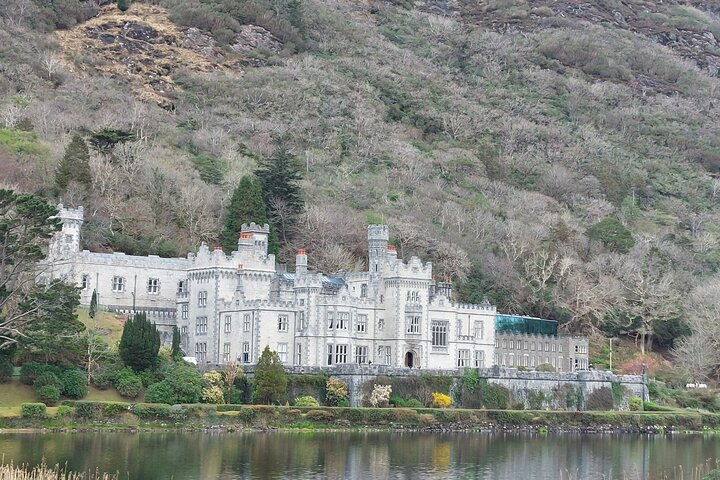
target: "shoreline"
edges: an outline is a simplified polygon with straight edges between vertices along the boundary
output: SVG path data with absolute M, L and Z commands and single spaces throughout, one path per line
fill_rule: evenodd
M 344 432 L 365 431 L 416 432 L 442 433 L 449 432 L 506 432 L 599 434 L 618 433 L 632 434 L 709 433 L 720 432 L 720 414 L 695 411 L 648 412 L 515 410 L 489 410 L 405 408 L 301 407 L 254 405 L 195 405 L 131 404 L 112 402 L 76 402 L 61 415 L 38 414 L 34 416 L 18 416 L 0 417 L 0 433 L 153 432 L 213 432 L 328 431 Z

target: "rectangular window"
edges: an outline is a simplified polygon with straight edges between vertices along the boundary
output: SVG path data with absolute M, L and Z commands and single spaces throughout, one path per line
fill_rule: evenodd
M 335 348 L 335 363 L 338 364 L 343 364 L 347 363 L 347 345 L 336 345 Z
M 349 313 L 347 312 L 338 312 L 337 315 L 337 323 L 336 327 L 337 329 L 346 330 L 348 329 L 349 321 Z
M 124 292 L 125 288 L 125 281 L 124 277 L 117 276 L 113 276 L 112 281 L 112 291 L 116 293 L 120 293 Z
M 224 325 L 224 332 L 227 333 L 231 333 L 232 317 L 231 315 L 227 315 L 225 316 Z
M 474 367 L 477 368 L 484 368 L 485 366 L 484 351 L 480 350 L 475 350 L 474 353 Z
M 431 330 L 432 346 L 447 347 L 448 341 L 447 332 L 448 334 L 449 323 L 446 321 L 432 321 L 431 326 Z
M 355 362 L 358 364 L 366 364 L 368 360 L 368 347 L 366 346 L 356 346 L 355 349 Z
M 243 363 L 250 363 L 250 346 L 249 342 L 244 342 L 242 346 L 242 359 Z
M 546 352 L 549 351 L 549 342 L 545 342 L 545 350 Z
M 561 343 L 558 347 L 559 353 L 563 353 L 563 346 Z
M 207 319 L 206 315 L 201 317 L 197 317 L 196 320 L 196 335 L 203 335 L 207 334 Z
M 224 343 L 223 348 L 223 363 L 230 363 L 230 352 L 231 344 L 229 343 Z
M 297 329 L 301 331 L 306 329 L 305 312 L 301 311 L 297 313 Z
M 297 345 L 296 343 L 296 365 L 302 365 L 302 344 L 298 343 Z
M 420 334 L 420 316 L 414 315 L 410 315 L 406 317 L 407 325 L 407 333 L 412 334 Z
M 249 314 L 244 314 L 243 321 L 243 331 L 246 332 L 250 332 L 251 328 L 251 315 Z
M 383 331 L 384 327 L 384 319 L 380 319 L 379 318 L 377 327 L 378 331 Z
M 528 341 L 525 341 L 524 344 L 524 350 L 528 350 Z
M 198 306 L 203 307 L 207 306 L 207 291 L 202 291 L 198 292 Z
M 186 291 L 186 281 L 182 280 L 178 282 L 177 289 L 177 293 L 185 293 Z
M 89 275 L 87 274 L 83 274 L 81 277 L 81 287 L 83 290 L 88 288 L 89 282 Z
M 184 319 L 188 319 L 189 317 L 189 305 L 187 304 L 182 304 L 181 307 L 181 318 Z
M 327 365 L 333 365 L 333 362 L 334 348 L 333 344 L 328 344 L 327 347 Z
M 507 348 L 507 341 L 508 340 L 504 339 L 502 341 L 502 348 L 505 349 Z
M 535 342 L 532 342 L 531 345 L 531 350 L 534 351 L 536 350 L 536 346 Z
M 330 311 L 328 311 L 327 314 L 327 321 L 328 329 L 333 329 L 334 327 L 334 312 Z
M 459 349 L 457 355 L 457 367 L 469 367 L 470 361 L 470 350 L 464 349 Z
M 554 352 L 556 351 L 556 345 L 554 342 L 551 347 L 551 351 Z
M 160 283 L 159 279 L 155 278 L 149 278 L 147 284 L 147 293 L 152 295 L 156 295 L 159 294 Z
M 188 327 L 186 326 L 182 326 L 181 329 L 181 335 L 187 335 L 188 333 Z
M 392 363 L 392 347 L 390 346 L 386 346 L 385 349 L 385 364 L 387 365 L 391 365 Z
M 288 330 L 288 319 L 287 315 L 282 315 L 278 316 L 278 331 L 283 332 L 287 332 Z
M 482 321 L 476 320 L 474 323 L 474 334 L 477 339 L 483 339 L 484 337 L 484 322 Z
M 367 315 L 363 314 L 362 314 L 357 315 L 356 329 L 358 333 L 365 333 L 367 329 Z
M 196 343 L 196 350 L 195 354 L 196 360 L 199 363 L 205 363 L 206 359 L 207 347 L 207 343 L 203 342 L 201 343 Z
M 277 350 L 278 356 L 281 362 L 285 363 L 287 362 L 288 354 L 288 347 L 287 343 L 278 343 L 277 346 Z
M 368 285 L 366 284 L 362 284 L 361 287 L 361 292 L 360 294 L 361 298 L 365 298 L 367 297 L 367 293 Z

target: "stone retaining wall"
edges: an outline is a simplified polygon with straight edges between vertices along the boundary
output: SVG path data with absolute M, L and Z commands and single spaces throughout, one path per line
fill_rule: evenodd
M 627 410 L 629 397 L 638 397 L 645 401 L 649 400 L 645 375 L 616 375 L 610 372 L 593 370 L 562 373 L 520 371 L 497 367 L 477 369 L 479 377 L 487 379 L 489 383 L 500 385 L 508 389 L 513 402 L 523 402 L 525 408 L 558 409 L 568 408 L 563 399 L 558 396 L 558 392 L 572 389 L 579 393 L 578 398 L 579 402 L 574 408 L 585 410 L 589 399 L 593 393 L 605 388 L 620 395 L 619 401 L 615 402 L 616 409 Z M 425 375 L 446 376 L 453 377 L 456 385 L 460 383 L 464 373 L 463 369 L 439 370 L 412 369 L 379 365 L 352 365 L 348 364 L 329 367 L 287 367 L 287 372 L 293 374 L 320 374 L 325 372 L 334 377 L 338 377 L 348 384 L 351 406 L 364 406 L 363 385 L 374 380 L 379 376 L 396 376 L 405 377 Z M 253 366 L 248 366 L 245 370 L 250 377 L 253 373 Z

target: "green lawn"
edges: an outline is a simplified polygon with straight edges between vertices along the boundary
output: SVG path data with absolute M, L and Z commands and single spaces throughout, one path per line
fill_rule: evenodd
M 10 383 L 0 384 L 0 416 L 15 416 L 20 414 L 20 406 L 22 403 L 35 402 L 35 395 L 33 387 L 24 384 L 17 379 L 13 379 Z
M 24 384 L 17 379 L 13 379 L 10 383 L 0 384 L 0 416 L 16 416 L 20 414 L 20 407 L 22 403 L 29 403 L 36 402 L 35 393 L 33 387 Z M 96 401 L 107 401 L 124 402 L 129 400 L 122 398 L 115 389 L 99 390 L 91 386 L 83 400 Z M 142 396 L 134 401 L 142 401 Z
M 95 320 L 90 319 L 88 315 L 88 309 L 84 308 L 79 308 L 76 312 L 80 321 L 89 328 L 94 328 L 100 330 L 102 338 L 107 342 L 110 347 L 115 347 L 121 338 L 123 328 L 126 317 L 110 312 L 98 311 Z

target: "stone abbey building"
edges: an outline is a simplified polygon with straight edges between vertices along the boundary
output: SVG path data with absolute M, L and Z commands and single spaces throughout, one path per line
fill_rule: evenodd
M 268 250 L 268 225 L 243 225 L 236 251 L 227 256 L 219 246 L 211 249 L 205 244 L 184 259 L 80 251 L 80 231 L 83 221 L 83 208 L 69 209 L 59 206 L 63 227 L 52 242 L 46 265 L 46 276 L 65 279 L 80 286 L 81 304 L 89 305 L 93 290 L 97 291 L 100 308 L 121 313 L 146 312 L 162 332 L 164 341 L 168 342 L 174 325 L 179 328 L 185 353 L 196 358 L 199 364 L 256 363 L 264 347 L 269 346 L 287 366 L 322 367 L 351 364 L 430 369 L 483 368 L 496 365 L 531 369 L 543 363 L 552 364 L 559 372 L 587 368 L 587 338 L 558 336 L 556 322 L 517 317 L 509 321 L 487 302 L 476 306 L 452 302 L 450 284 L 434 281 L 431 264 L 414 257 L 406 262 L 398 258 L 395 248 L 388 244 L 389 233 L 387 225 L 368 226 L 368 272 L 342 272 L 330 275 L 309 271 L 306 252 L 297 251 L 294 274 L 283 271 Z M 539 330 L 533 328 L 535 321 L 545 322 Z

